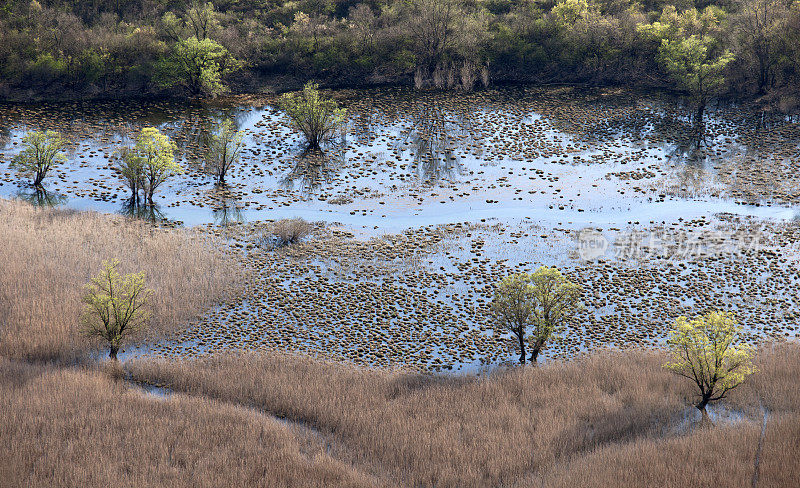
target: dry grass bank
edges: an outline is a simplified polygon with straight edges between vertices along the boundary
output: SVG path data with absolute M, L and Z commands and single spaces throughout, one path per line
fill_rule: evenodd
M 257 407 L 275 414 L 308 423 L 347 446 L 358 458 L 349 460 L 363 469 L 390 473 L 400 486 L 506 486 L 515 484 L 541 486 L 541 476 L 546 478 L 545 486 L 604 486 L 591 471 L 595 465 L 606 481 L 615 479 L 613 465 L 625 470 L 627 464 L 648 460 L 637 467 L 638 477 L 619 478 L 628 486 L 704 486 L 707 479 L 726 479 L 724 486 L 744 486 L 752 475 L 755 448 L 760 430 L 760 404 L 772 411 L 762 462 L 763 478 L 776 480 L 771 486 L 784 486 L 783 481 L 798 481 L 797 470 L 782 470 L 783 463 L 793 458 L 800 465 L 800 443 L 790 421 L 800 415 L 800 347 L 796 345 L 761 350 L 758 360 L 760 373 L 733 395 L 728 404 L 752 419 L 705 432 L 693 430 L 686 436 L 675 430 L 693 393 L 688 383 L 662 369 L 663 357 L 656 354 L 632 353 L 592 357 L 577 361 L 503 373 L 484 379 L 453 378 L 439 379 L 354 368 L 283 355 L 247 355 L 178 362 L 139 361 L 128 365 L 136 377 L 165 384 L 177 390 Z M 569 469 L 552 471 L 568 462 Z
M 144 223 L 108 215 L 57 209 L 41 209 L 22 202 L 0 199 L 0 324 L 0 355 L 29 359 L 71 359 L 86 349 L 87 341 L 78 334 L 83 286 L 99 271 L 102 260 L 116 258 L 121 261 L 121 272 L 146 271 L 147 285 L 155 291 L 152 307 L 153 315 L 151 333 L 157 334 L 174 329 L 225 295 L 236 279 L 235 268 L 210 238 L 191 231 L 157 229 Z
M 380 482 L 336 461 L 320 450 L 309 452 L 289 427 L 255 412 L 209 400 L 176 395 L 158 401 L 99 372 L 46 368 L 17 364 L 0 358 L 0 456 L 0 485 L 7 487 L 79 486 L 84 487 L 129 486 L 148 487 L 207 487 L 250 486 L 327 488 L 380 486 Z
M 695 486 L 729 488 L 751 488 L 754 471 L 754 461 L 761 431 L 758 422 L 741 422 L 735 424 L 718 426 L 711 429 L 697 429 L 687 435 L 668 439 L 641 439 L 621 445 L 606 446 L 555 469 L 540 477 L 531 477 L 519 486 L 561 488 L 584 487 L 638 487 L 683 488 Z M 790 488 L 800 486 L 800 415 L 779 413 L 769 417 L 759 464 L 758 488 Z

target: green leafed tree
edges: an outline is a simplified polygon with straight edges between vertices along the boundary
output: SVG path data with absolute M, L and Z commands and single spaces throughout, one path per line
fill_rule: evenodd
M 725 69 L 735 58 L 729 50 L 722 49 L 718 38 L 719 25 L 723 17 L 722 11 L 717 8 L 709 7 L 700 12 L 695 9 L 690 9 L 678 14 L 674 7 L 670 6 L 664 9 L 659 20 L 650 24 L 640 24 L 637 28 L 640 33 L 658 43 L 657 58 L 662 68 L 681 88 L 689 93 L 696 105 L 696 122 L 701 123 L 706 105 L 710 98 L 719 94 L 725 86 Z
M 673 325 L 668 341 L 672 356 L 671 360 L 665 364 L 666 368 L 681 376 L 689 379 L 698 387 L 699 399 L 696 407 L 707 417 L 706 407 L 708 403 L 722 399 L 733 389 L 740 385 L 747 376 L 755 372 L 752 360 L 754 353 L 752 346 L 740 342 L 742 328 L 737 322 L 733 314 L 721 312 L 712 311 L 690 320 L 683 316 L 678 318 Z
M 781 46 L 786 40 L 786 26 L 791 16 L 790 3 L 782 0 L 739 0 L 739 10 L 735 16 L 736 28 L 734 32 L 737 38 L 739 59 L 746 66 L 754 68 L 757 76 L 757 85 L 758 93 L 764 94 L 768 87 L 774 80 L 774 70 L 781 60 Z
M 101 339 L 109 345 L 109 357 L 117 362 L 117 355 L 123 341 L 146 326 L 149 316 L 147 305 L 153 291 L 145 288 L 145 276 L 144 272 L 121 275 L 117 269 L 119 262 L 115 260 L 103 261 L 101 272 L 90 281 L 83 296 L 84 308 L 83 318 L 84 332 L 87 336 Z
M 176 41 L 193 36 L 199 40 L 203 40 L 209 37 L 220 29 L 220 27 L 218 15 L 212 2 L 203 2 L 194 0 L 187 6 L 182 15 L 177 16 L 172 12 L 166 12 L 161 20 L 161 26 L 165 34 L 172 39 Z
M 286 112 L 294 128 L 304 134 L 310 149 L 318 149 L 321 143 L 343 124 L 347 112 L 338 106 L 336 101 L 322 96 L 316 83 L 307 82 L 301 92 L 284 94 L 279 101 L 280 108 Z
M 227 87 L 223 81 L 223 77 L 241 68 L 243 63 L 232 56 L 226 48 L 211 38 L 205 38 L 201 40 L 193 36 L 176 42 L 170 55 L 160 61 L 158 68 L 158 79 L 161 85 L 166 87 L 181 86 L 193 95 L 215 97 L 227 91 Z
M 49 130 L 45 132 L 38 131 L 30 132 L 23 137 L 23 150 L 12 159 L 10 166 L 23 176 L 31 177 L 34 186 L 40 187 L 43 181 L 54 165 L 66 161 L 66 156 L 63 151 L 68 142 L 57 132 Z
M 687 38 L 671 41 L 664 39 L 659 50 L 659 60 L 667 72 L 686 90 L 691 94 L 697 105 L 696 120 L 701 121 L 709 98 L 717 94 L 723 89 L 725 81 L 724 74 L 724 69 L 735 58 L 728 50 L 718 56 L 710 56 L 710 48 L 714 41 L 708 36 L 700 37 L 693 35 Z
M 138 134 L 135 146 L 120 151 L 122 161 L 118 165 L 118 169 L 126 182 L 131 188 L 135 197 L 139 190 L 143 192 L 147 203 L 153 204 L 153 197 L 159 186 L 171 176 L 183 173 L 183 168 L 175 161 L 174 154 L 176 147 L 175 143 L 166 135 L 161 133 L 158 129 L 150 127 L 144 129 Z
M 207 169 L 216 177 L 218 184 L 224 184 L 226 175 L 231 167 L 239 160 L 244 146 L 244 132 L 236 130 L 232 120 L 227 119 L 218 123 L 210 136 L 208 147 L 207 160 Z
M 131 190 L 131 204 L 136 205 L 139 200 L 139 190 L 143 187 L 144 166 L 144 162 L 135 149 L 127 146 L 121 147 L 117 153 L 118 159 L 116 165 L 116 169 L 120 177 Z
M 581 290 L 580 286 L 568 280 L 556 267 L 542 267 L 532 274 L 520 273 L 506 277 L 498 284 L 491 306 L 498 332 L 511 332 L 518 344 L 520 352 L 520 364 L 526 364 L 526 346 L 531 347 L 530 361 L 536 363 L 539 355 L 549 341 L 558 336 L 568 322 L 574 318 L 580 308 L 580 300 Z

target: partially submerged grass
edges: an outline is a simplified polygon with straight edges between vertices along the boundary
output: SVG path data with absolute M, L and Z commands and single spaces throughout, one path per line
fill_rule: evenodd
M 291 219 L 282 219 L 277 221 L 272 224 L 264 236 L 264 241 L 269 242 L 278 247 L 294 244 L 310 234 L 313 229 L 313 225 L 301 218 L 293 218 Z
M 333 459 L 322 450 L 308 451 L 291 429 L 274 419 L 243 408 L 214 401 L 178 395 L 156 400 L 99 372 L 22 365 L 0 358 L 0 443 L 4 446 L 0 451 L 0 484 L 8 487 L 65 486 L 218 487 L 222 486 L 329 487 L 357 487 L 380 486 L 379 482 Z
M 692 400 L 692 386 L 661 368 L 665 357 L 655 353 L 627 352 L 499 373 L 485 378 L 427 376 L 350 367 L 279 354 L 228 356 L 180 362 L 141 360 L 128 365 L 136 378 L 168 385 L 177 390 L 257 407 L 271 413 L 309 424 L 356 452 L 356 465 L 380 467 L 376 472 L 388 472 L 399 486 L 507 486 L 518 482 L 538 486 L 544 476 L 547 486 L 600 486 L 581 463 L 599 463 L 597 469 L 609 482 L 614 472 L 601 466 L 636 462 L 636 445 L 652 460 L 639 468 L 640 478 L 620 478 L 625 484 L 610 483 L 604 486 L 675 486 L 704 485 L 704 480 L 731 477 L 727 486 L 740 486 L 749 481 L 761 423 L 756 420 L 715 428 L 710 434 L 691 430 L 685 437 L 675 428 Z M 759 378 L 736 391 L 727 404 L 757 419 L 761 404 L 774 416 L 766 441 L 762 463 L 784 462 L 789 456 L 800 461 L 800 443 L 776 457 L 782 446 L 792 443 L 797 433 L 788 427 L 787 420 L 800 414 L 796 379 L 800 369 L 797 345 L 762 350 L 758 362 Z M 797 470 L 781 472 L 778 464 L 761 467 L 764 479 L 795 479 Z M 705 453 L 699 459 L 714 458 L 712 475 L 692 458 L 680 454 L 681 449 Z M 574 463 L 587 477 L 560 470 L 566 463 Z M 745 461 L 745 466 L 727 472 L 726 464 Z M 707 441 L 710 451 L 702 451 Z
M 89 344 L 79 333 L 83 287 L 99 270 L 103 259 L 119 258 L 121 273 L 145 271 L 147 286 L 154 289 L 150 334 L 156 336 L 175 329 L 229 293 L 237 280 L 236 267 L 211 238 L 192 231 L 160 229 L 138 221 L 94 213 L 47 208 L 37 208 L 23 202 L 0 199 L 0 270 L 0 356 L 38 360 L 70 360 L 83 354 Z
M 571 362 L 502 371 L 483 377 L 440 377 L 356 367 L 278 353 L 227 355 L 187 361 L 136 360 L 126 365 L 134 380 L 166 385 L 177 394 L 158 401 L 120 382 L 121 375 L 94 370 L 64 369 L 12 361 L 1 356 L 29 359 L 72 359 L 86 352 L 86 341 L 77 334 L 82 287 L 106 258 L 120 258 L 124 272 L 144 270 L 155 292 L 153 334 L 170 331 L 225 295 L 236 280 L 234 264 L 207 236 L 192 232 L 162 230 L 137 222 L 97 214 L 34 208 L 23 203 L 0 200 L 0 233 L 4 247 L 0 257 L 0 427 L 0 443 L 14 449 L 0 449 L 0 479 L 4 486 L 241 486 L 364 486 L 473 487 L 496 486 L 751 486 L 763 412 L 769 412 L 759 464 L 759 486 L 800 486 L 800 345 L 761 346 L 756 363 L 758 371 L 726 400 L 727 407 L 743 414 L 740 421 L 704 428 L 676 429 L 694 399 L 691 384 L 661 368 L 666 357 L 654 352 L 596 354 Z M 274 419 L 272 415 L 300 422 L 319 433 L 314 443 Z

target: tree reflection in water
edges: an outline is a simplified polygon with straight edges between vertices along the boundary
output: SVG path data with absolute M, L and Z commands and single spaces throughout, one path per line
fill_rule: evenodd
M 127 199 L 118 213 L 127 217 L 139 219 L 151 222 L 161 221 L 166 220 L 166 216 L 157 204 L 143 204 L 138 202 L 134 199 Z
M 420 102 L 411 114 L 412 124 L 399 148 L 401 153 L 407 150 L 412 158 L 410 171 L 416 175 L 419 181 L 425 184 L 433 184 L 463 174 L 463 166 L 455 151 L 465 143 L 474 139 L 472 108 L 469 104 L 462 107 L 445 107 L 438 101 Z
M 305 199 L 312 196 L 323 183 L 332 183 L 337 170 L 343 165 L 345 141 L 343 137 L 341 143 L 334 145 L 329 145 L 326 150 L 305 148 L 298 156 L 291 170 L 279 183 L 285 188 L 292 190 L 297 189 Z
M 16 197 L 35 206 L 48 207 L 52 207 L 63 204 L 67 201 L 67 197 L 56 192 L 51 192 L 42 187 L 32 187 L 28 190 L 22 190 L 17 193 Z
M 217 184 L 211 192 L 210 197 L 212 201 L 212 214 L 215 224 L 226 227 L 234 223 L 244 222 L 244 217 L 242 213 L 243 206 L 238 196 L 226 185 Z

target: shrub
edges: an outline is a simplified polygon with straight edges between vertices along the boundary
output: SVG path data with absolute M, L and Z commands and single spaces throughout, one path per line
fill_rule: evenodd
M 313 228 L 312 224 L 300 218 L 295 218 L 291 219 L 283 219 L 274 223 L 270 232 L 272 240 L 276 246 L 284 246 L 293 244 L 310 234 Z
M 207 156 L 207 170 L 214 175 L 218 183 L 224 184 L 226 175 L 229 170 L 239 159 L 244 148 L 243 137 L 244 139 L 244 131 L 236 131 L 232 120 L 228 119 L 216 124 L 215 129 L 210 138 Z
M 323 98 L 320 94 L 317 83 L 307 82 L 301 92 L 293 94 L 284 94 L 280 100 L 280 108 L 286 112 L 296 130 L 303 133 L 311 149 L 315 149 L 344 122 L 346 110 L 338 108 L 338 104 L 333 100 Z

